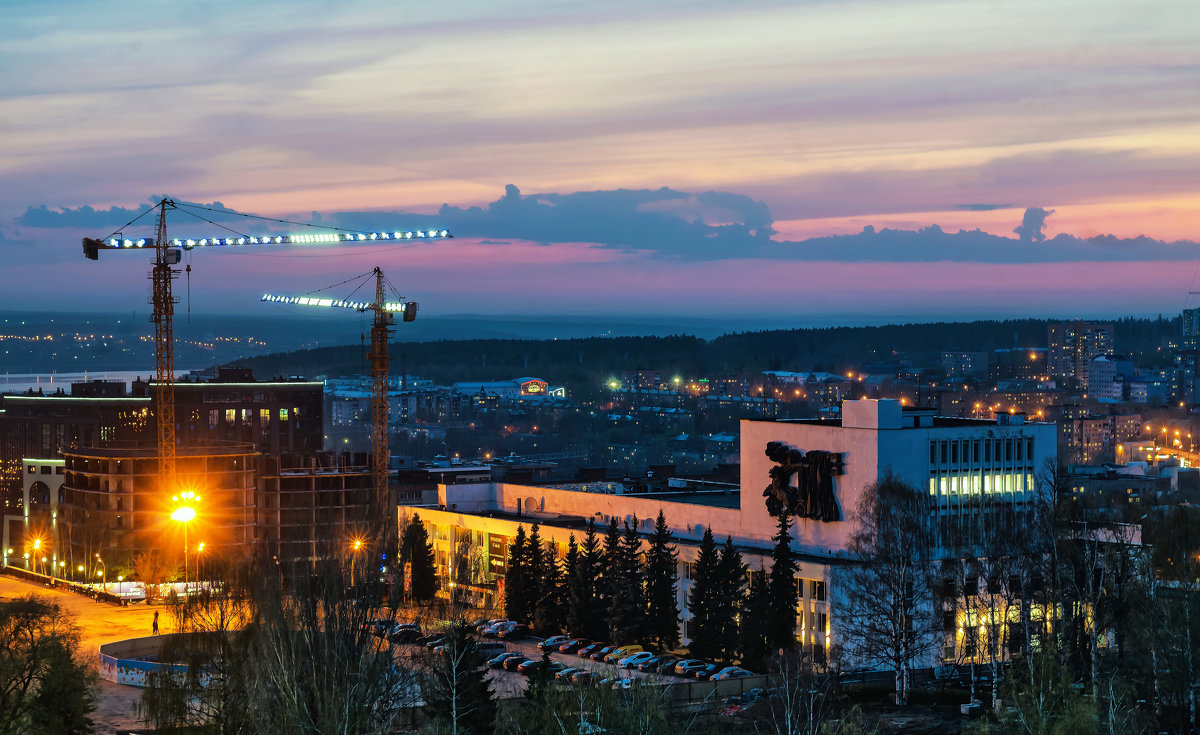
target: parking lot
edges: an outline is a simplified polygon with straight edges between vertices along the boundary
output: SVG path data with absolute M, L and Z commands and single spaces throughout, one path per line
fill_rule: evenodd
M 551 653 L 550 659 L 574 668 L 583 668 L 594 672 L 596 680 L 603 678 L 627 678 L 644 680 L 655 683 L 681 682 L 686 680 L 680 677 L 636 670 L 620 669 L 614 665 L 582 658 L 574 654 L 566 654 L 555 651 Z M 527 687 L 529 677 L 514 671 L 489 669 L 489 679 L 492 683 L 493 690 L 499 697 L 513 697 L 522 695 Z M 530 659 L 539 660 L 543 654 L 536 646 L 543 639 L 534 637 L 530 637 L 517 641 L 496 641 L 504 646 L 503 652 L 514 652 L 522 654 Z M 398 648 L 420 656 L 420 647 L 403 645 Z M 489 652 L 488 658 L 498 655 L 501 651 Z M 492 639 L 481 638 L 479 639 L 493 643 Z

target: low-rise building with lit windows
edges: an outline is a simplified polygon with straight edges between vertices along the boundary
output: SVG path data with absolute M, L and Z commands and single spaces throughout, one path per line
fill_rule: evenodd
M 689 641 L 687 600 L 691 571 L 704 530 L 711 529 L 719 542 L 731 536 L 751 571 L 768 568 L 777 522 L 764 499 L 781 474 L 796 488 L 806 460 L 821 461 L 829 472 L 829 496 L 811 506 L 816 509 L 794 522 L 792 547 L 797 556 L 801 594 L 797 638 L 822 653 L 838 635 L 838 569 L 855 562 L 849 551 L 856 527 L 855 512 L 866 491 L 888 472 L 930 497 L 935 529 L 944 534 L 956 519 L 986 525 L 991 514 L 1003 513 L 1008 523 L 1032 509 L 1043 471 L 1056 460 L 1056 432 L 1054 424 L 1026 422 L 1024 414 L 1001 413 L 991 420 L 937 417 L 932 410 L 905 409 L 895 400 L 844 401 L 840 420 L 742 420 L 740 427 L 741 475 L 738 484 L 699 483 L 674 478 L 664 492 L 637 492 L 623 482 L 599 481 L 535 486 L 496 482 L 439 486 L 437 507 L 400 508 L 401 524 L 415 511 L 429 528 L 439 572 L 444 582 L 470 586 L 479 602 L 497 604 L 509 546 L 519 526 L 539 523 L 541 536 L 562 556 L 571 535 L 581 539 L 589 520 L 602 529 L 614 516 L 621 523 L 636 521 L 642 537 L 650 536 L 656 516 L 662 511 L 677 540 L 680 566 L 677 601 L 682 612 L 682 640 Z M 470 579 L 456 579 L 466 569 Z

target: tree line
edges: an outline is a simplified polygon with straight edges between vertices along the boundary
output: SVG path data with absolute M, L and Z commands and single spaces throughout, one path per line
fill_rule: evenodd
M 618 644 L 638 644 L 664 651 L 676 649 L 680 645 L 679 549 L 661 510 L 651 533 L 643 541 L 636 516 L 622 523 L 612 516 L 602 534 L 590 519 L 580 540 L 572 532 L 562 558 L 556 556 L 553 543 L 542 539 L 540 525 L 535 521 L 528 532 L 520 525 L 510 546 L 504 580 L 504 613 L 509 619 L 527 624 L 543 636 L 565 633 L 590 640 L 608 640 Z M 780 520 L 769 569 L 750 570 L 730 535 L 719 545 L 709 527 L 704 530 L 695 562 L 689 565 L 691 586 L 687 594 L 689 651 L 694 657 L 759 665 L 768 652 L 794 647 L 799 591 L 795 577 L 797 566 L 791 546 L 791 518 L 786 516 Z

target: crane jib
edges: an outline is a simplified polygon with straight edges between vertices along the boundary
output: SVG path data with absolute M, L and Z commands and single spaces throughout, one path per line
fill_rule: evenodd
M 449 239 L 454 236 L 446 229 L 383 231 L 375 232 L 287 234 L 206 238 L 171 238 L 169 246 L 186 250 L 202 247 L 221 247 L 255 245 L 316 245 L 381 241 L 401 241 L 415 239 Z M 146 249 L 155 248 L 155 238 L 137 238 L 112 237 L 104 239 L 83 238 L 83 250 L 86 258 L 96 260 L 100 250 Z

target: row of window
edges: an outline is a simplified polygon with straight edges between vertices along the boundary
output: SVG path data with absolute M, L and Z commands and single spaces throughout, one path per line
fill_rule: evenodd
M 956 440 L 935 440 L 930 442 L 929 450 L 930 464 L 936 466 L 991 464 L 995 462 L 1032 464 L 1034 451 L 1032 437 L 1019 437 L 966 439 Z
M 1034 476 L 1031 472 L 1006 473 L 988 472 L 959 472 L 932 476 L 929 480 L 929 492 L 932 497 L 974 497 L 1031 492 L 1035 489 Z

